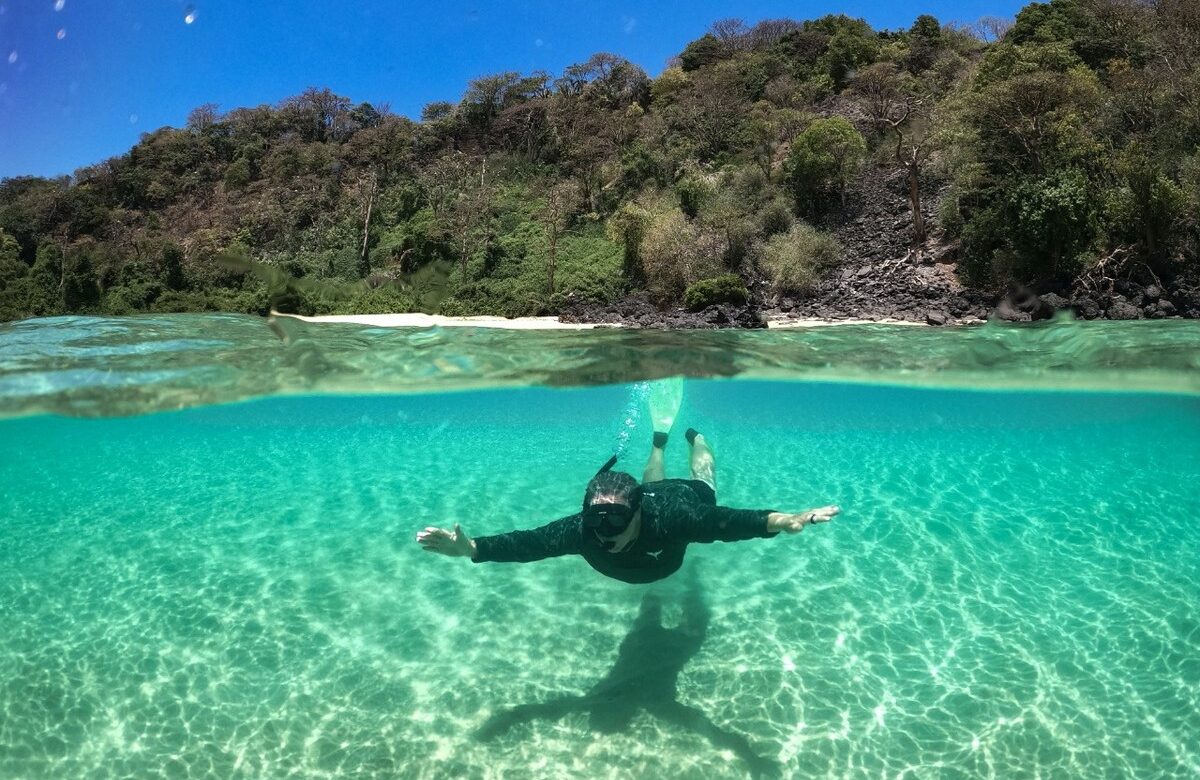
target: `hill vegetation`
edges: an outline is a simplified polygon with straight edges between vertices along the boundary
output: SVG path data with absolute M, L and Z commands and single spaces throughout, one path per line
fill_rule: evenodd
M 221 111 L 211 104 L 194 109 L 185 126 L 146 133 L 128 153 L 57 179 L 21 177 L 0 181 L 0 317 L 154 311 L 263 311 L 272 306 L 308 313 L 407 311 L 516 315 L 552 313 L 578 301 L 608 302 L 637 291 L 664 308 L 804 295 L 847 258 L 831 232 L 848 218 L 847 192 L 884 170 L 901 183 L 907 210 L 874 230 L 900 232 L 914 253 L 935 244 L 953 256 L 962 283 L 995 294 L 1013 282 L 1065 293 L 1120 252 L 1123 267 L 1163 281 L 1196 272 L 1200 231 L 1200 5 L 1195 0 L 1054 0 L 1025 7 L 1012 24 L 987 19 L 969 29 L 920 15 L 908 30 L 880 31 L 844 15 L 811 20 L 719 21 L 654 79 L 619 55 L 601 53 L 558 74 L 505 72 L 474 79 L 457 102 L 431 103 L 417 122 L 315 87 L 278 105 Z

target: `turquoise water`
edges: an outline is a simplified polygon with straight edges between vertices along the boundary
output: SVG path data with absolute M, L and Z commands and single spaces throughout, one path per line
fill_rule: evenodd
M 0 626 L 0 777 L 549 776 L 740 777 L 749 773 L 833 777 L 1187 777 L 1200 773 L 1200 490 L 1200 402 L 1194 397 L 1099 394 L 980 393 L 796 383 L 689 381 L 679 422 L 702 429 L 715 445 L 721 503 L 799 509 L 832 501 L 844 507 L 836 521 L 790 537 L 690 549 L 686 572 L 652 587 L 606 581 L 576 558 L 521 565 L 479 564 L 424 554 L 412 540 L 418 526 L 458 522 L 477 535 L 535 524 L 574 511 L 583 484 L 623 430 L 631 433 L 625 464 L 636 472 L 648 451 L 649 423 L 631 407 L 636 388 L 533 389 L 435 395 L 274 399 L 131 418 L 97 420 L 33 417 L 0 422 Z M 668 473 L 683 473 L 685 448 L 678 433 L 668 450 Z M 511 709 L 581 695 L 608 679 L 593 696 L 542 708 Z

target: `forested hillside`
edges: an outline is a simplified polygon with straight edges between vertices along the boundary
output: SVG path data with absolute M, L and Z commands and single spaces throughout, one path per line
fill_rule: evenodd
M 451 314 L 536 315 L 637 294 L 664 308 L 749 300 L 769 306 L 813 297 L 850 264 L 859 276 L 936 262 L 970 290 L 996 298 L 1014 281 L 1071 301 L 1086 316 L 1199 316 L 1189 292 L 1200 261 L 1200 0 L 1055 0 L 1027 6 L 1011 24 L 992 19 L 966 28 L 919 16 L 908 30 L 880 31 L 844 15 L 806 21 L 718 22 L 655 78 L 616 54 L 601 53 L 560 73 L 499 73 L 472 80 L 459 100 L 426 105 L 419 122 L 315 87 L 272 107 L 194 109 L 185 126 L 148 132 L 128 153 L 57 179 L 19 177 L 0 181 L 0 318 L 63 313 L 287 309 L 310 313 L 425 310 Z M 884 187 L 896 208 L 869 209 L 873 190 Z

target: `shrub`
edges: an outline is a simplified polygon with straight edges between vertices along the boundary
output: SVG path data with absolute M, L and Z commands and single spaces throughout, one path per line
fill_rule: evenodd
M 620 208 L 608 221 L 606 231 L 609 240 L 620 243 L 624 246 L 622 269 L 627 279 L 640 282 L 642 274 L 640 251 L 642 242 L 653 220 L 652 214 L 635 202 L 624 203 Z
M 693 174 L 681 179 L 675 186 L 681 210 L 691 219 L 696 218 L 707 202 L 711 200 L 715 193 L 711 184 L 701 176 Z
M 959 237 L 964 229 L 964 221 L 960 207 L 957 192 L 951 191 L 938 201 L 937 212 L 937 223 L 948 237 Z
M 786 233 L 779 234 L 771 238 L 764 247 L 762 261 L 763 268 L 770 280 L 774 293 L 801 294 L 811 291 L 823 271 L 839 263 L 841 250 L 839 245 L 833 237 L 801 222 L 796 224 Z
M 684 300 L 686 308 L 691 311 L 699 311 L 712 305 L 721 304 L 744 305 L 748 297 L 748 292 L 741 278 L 735 274 L 724 274 L 713 278 L 701 280 L 690 285 L 686 290 Z
M 339 313 L 356 314 L 382 314 L 413 311 L 415 307 L 414 297 L 410 292 L 394 284 L 386 284 L 376 288 L 363 287 L 347 302 L 339 307 Z
M 794 220 L 791 210 L 783 200 L 777 199 L 767 204 L 762 211 L 759 218 L 761 234 L 765 237 L 770 237 L 787 231 L 792 227 Z
M 720 259 L 725 255 L 725 242 L 720 233 L 705 230 L 687 220 L 679 209 L 656 215 L 641 242 L 640 257 L 647 290 L 656 303 L 662 305 L 677 301 L 690 283 L 712 276 L 719 271 Z
M 547 295 L 546 272 L 547 241 L 540 226 L 526 221 L 491 244 L 491 258 L 482 254 L 471 262 L 486 268 L 454 288 L 452 295 L 438 301 L 437 308 L 440 313 L 450 315 L 493 315 L 513 317 L 549 314 L 564 298 L 602 302 L 614 299 L 623 287 L 621 246 L 605 238 L 600 225 L 589 225 L 563 234 L 558 242 L 556 264 L 556 291 L 553 297 Z
M 241 157 L 236 160 L 227 168 L 224 181 L 227 190 L 239 190 L 245 188 L 251 180 L 252 176 L 252 172 L 249 161 L 245 157 Z

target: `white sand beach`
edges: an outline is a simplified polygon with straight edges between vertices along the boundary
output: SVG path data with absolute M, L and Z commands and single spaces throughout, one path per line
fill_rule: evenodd
M 553 316 L 513 318 L 486 316 L 456 317 L 418 313 L 398 313 L 367 315 L 338 315 L 306 316 L 273 312 L 273 316 L 293 318 L 312 323 L 338 323 L 390 328 L 467 327 L 495 328 L 517 330 L 584 330 L 600 328 L 621 328 L 626 326 L 613 323 L 582 323 L 564 322 Z M 893 319 L 853 319 L 835 320 L 811 318 L 780 318 L 768 320 L 767 327 L 771 329 L 783 329 L 851 325 L 878 324 L 929 327 L 926 323 Z M 966 320 L 954 324 L 977 324 L 984 320 Z

